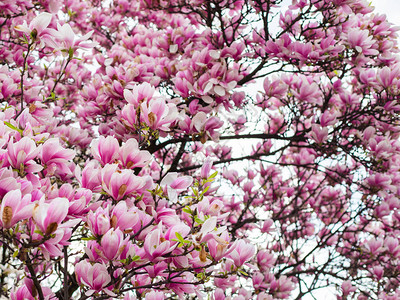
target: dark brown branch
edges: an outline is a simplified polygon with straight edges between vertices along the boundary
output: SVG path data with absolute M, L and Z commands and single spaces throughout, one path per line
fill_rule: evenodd
M 276 134 L 271 134 L 262 133 L 258 134 L 248 134 L 229 136 L 222 136 L 218 139 L 223 140 L 248 139 L 270 139 L 290 141 L 294 141 L 298 142 L 302 141 L 306 141 L 305 137 L 301 135 L 288 137 Z M 179 138 L 171 139 L 156 145 L 152 145 L 147 149 L 151 154 L 161 149 L 170 144 L 174 144 L 191 141 L 200 141 L 200 137 L 185 136 Z
M 44 300 L 44 295 L 40 284 L 36 276 L 35 270 L 33 268 L 32 264 L 30 263 L 31 261 L 29 257 L 28 258 L 25 262 L 30 274 L 30 279 L 32 279 L 34 286 L 38 294 L 40 300 Z

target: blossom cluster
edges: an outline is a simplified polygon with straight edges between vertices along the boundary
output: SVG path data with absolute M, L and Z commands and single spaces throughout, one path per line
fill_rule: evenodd
M 287 7 L 280 1 L 205 1 L 201 0 L 169 1 L 38 1 L 0 1 L 0 262 L 0 297 L 11 299 L 155 299 L 195 297 L 202 299 L 278 299 L 299 298 L 325 287 L 335 287 L 337 299 L 397 299 L 400 295 L 398 279 L 400 271 L 400 141 L 399 118 L 400 74 L 396 28 L 363 0 L 294 0 Z

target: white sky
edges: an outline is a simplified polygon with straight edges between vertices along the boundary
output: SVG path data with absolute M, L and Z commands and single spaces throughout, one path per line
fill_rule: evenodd
M 390 22 L 396 25 L 400 25 L 400 1 L 398 0 L 371 0 L 372 4 L 375 8 L 376 13 L 386 14 Z

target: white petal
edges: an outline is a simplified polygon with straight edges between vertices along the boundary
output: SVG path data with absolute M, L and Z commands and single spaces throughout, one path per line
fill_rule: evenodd
M 170 45 L 169 50 L 169 52 L 174 54 L 175 53 L 178 51 L 178 45 L 174 44 L 175 45 Z
M 44 12 L 43 12 L 32 20 L 29 26 L 29 27 L 31 30 L 36 29 L 38 33 L 40 33 L 46 28 L 47 28 L 50 23 L 52 18 L 52 14 Z
M 214 89 L 214 91 L 217 95 L 222 96 L 226 95 L 225 94 L 225 89 L 222 87 L 218 85 L 219 86 L 215 86 Z
M 220 58 L 220 54 L 219 51 L 215 50 L 211 50 L 209 53 L 209 54 L 212 58 L 216 59 L 216 60 Z

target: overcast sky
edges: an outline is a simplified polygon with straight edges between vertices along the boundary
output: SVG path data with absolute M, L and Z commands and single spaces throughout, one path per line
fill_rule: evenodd
M 375 8 L 376 13 L 383 13 L 387 15 L 389 21 L 394 24 L 400 26 L 400 1 L 398 0 L 372 0 L 372 4 Z

